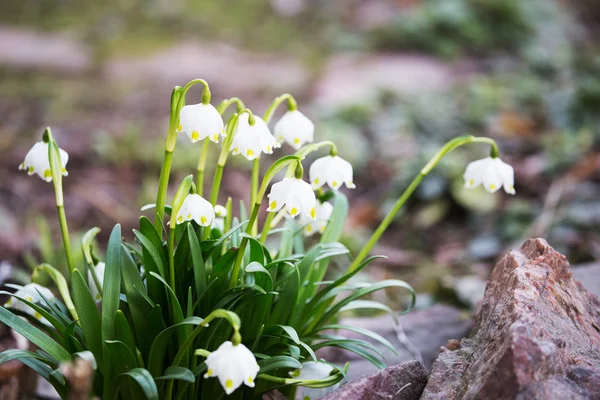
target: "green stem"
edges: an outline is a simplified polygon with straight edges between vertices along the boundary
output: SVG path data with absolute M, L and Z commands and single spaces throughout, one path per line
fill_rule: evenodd
M 159 181 L 156 204 L 156 213 L 154 221 L 154 225 L 161 238 L 162 236 L 162 225 L 164 216 L 164 212 L 166 196 L 170 172 L 172 163 L 173 151 L 165 150 L 164 158 L 162 163 Z
M 288 110 L 293 111 L 297 110 L 297 103 L 294 97 L 288 93 L 286 93 L 277 97 L 273 101 L 267 109 L 264 114 L 263 120 L 268 124 L 277 108 L 286 100 L 288 101 Z
M 200 196 L 204 196 L 203 195 L 204 175 L 209 145 L 209 140 L 204 140 L 197 168 L 197 177 L 196 188 L 197 192 Z
M 270 212 L 269 212 L 265 221 L 264 224 L 260 239 L 260 243 L 264 245 L 267 239 L 269 233 L 271 229 L 271 225 L 274 217 L 275 217 L 276 213 Z
M 236 108 L 238 113 L 242 111 L 242 110 L 246 108 L 242 100 L 237 97 L 233 97 L 233 98 L 226 99 L 221 102 L 216 108 L 218 112 L 222 115 L 231 105 L 235 103 L 236 104 Z
M 169 276 L 170 280 L 169 282 L 171 287 L 174 292 L 176 292 L 175 281 L 174 253 L 175 229 L 169 229 L 168 246 L 169 268 Z M 175 216 L 171 217 L 175 219 Z
M 258 157 L 253 160 L 253 164 L 251 176 L 251 186 L 250 205 L 255 203 L 258 190 L 260 171 L 260 157 Z M 258 227 L 256 223 L 252 227 L 252 233 L 254 237 L 257 233 Z
M 244 256 L 246 246 L 248 241 L 247 237 L 244 237 L 241 242 L 238 251 L 237 257 L 231 275 L 229 287 L 231 288 L 235 286 L 238 278 L 239 272 Z M 247 226 L 246 233 L 250 235 L 251 233 L 251 227 L 255 224 L 258 214 L 260 207 L 260 203 L 255 203 L 249 222 Z
M 492 147 L 492 152 L 498 151 L 496 143 L 491 139 L 483 137 L 466 136 L 462 136 L 451 140 L 438 151 L 413 180 L 391 209 L 349 267 L 347 272 L 351 272 L 356 269 L 369 254 L 384 232 L 387 229 L 406 202 L 414 192 L 422 180 L 439 162 L 444 156 L 453 150 L 463 145 L 470 143 L 489 143 Z
M 75 267 L 74 262 L 72 255 L 67 222 L 65 213 L 63 205 L 57 205 L 57 209 L 60 226 L 63 244 L 64 249 L 67 263 L 70 271 L 71 273 Z

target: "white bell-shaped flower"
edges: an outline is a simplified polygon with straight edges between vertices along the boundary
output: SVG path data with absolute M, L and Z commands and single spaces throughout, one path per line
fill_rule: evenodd
M 55 297 L 51 291 L 47 288 L 35 283 L 30 283 L 15 292 L 15 296 L 22 298 L 32 303 L 44 306 L 47 305 L 43 298 L 44 298 L 50 302 L 54 301 Z M 23 312 L 32 316 L 45 325 L 51 326 L 49 321 L 36 311 L 20 300 L 15 297 L 10 297 L 4 306 L 8 308 L 12 308 Z
M 210 104 L 204 104 L 201 103 L 193 105 L 187 105 L 182 108 L 180 114 L 180 123 L 176 132 L 184 132 L 190 139 L 194 143 L 200 140 L 207 138 L 215 143 L 219 143 L 219 135 L 225 135 L 223 119 L 215 107 Z
M 313 189 L 317 189 L 321 187 L 326 183 L 332 188 L 336 190 L 343 184 L 350 189 L 356 188 L 353 182 L 353 169 L 351 164 L 337 155 L 333 156 L 329 155 L 318 159 L 311 165 L 309 172 L 309 176 Z
M 268 212 L 277 212 L 285 205 L 286 209 L 293 218 L 301 213 L 314 221 L 316 218 L 316 200 L 315 195 L 310 185 L 301 179 L 291 178 L 285 178 L 280 182 L 276 183 L 272 186 L 270 194 L 268 195 L 269 203 Z
M 95 301 L 101 301 L 101 296 L 99 292 L 94 279 L 90 270 L 88 270 L 88 284 L 91 294 Z M 94 267 L 94 271 L 98 279 L 101 290 L 103 287 L 104 276 L 105 270 L 105 262 L 100 262 Z
M 193 219 L 198 225 L 205 227 L 210 226 L 215 217 L 215 212 L 213 207 L 210 202 L 209 202 L 197 194 L 189 194 L 185 199 L 176 216 L 176 223 L 179 224 L 189 221 Z
M 224 231 L 224 222 L 225 218 L 227 215 L 227 210 L 224 206 L 220 205 L 216 205 L 214 208 L 215 213 L 215 217 L 212 224 L 212 228 L 218 230 L 222 232 Z
M 242 385 L 243 383 L 250 387 L 255 387 L 254 381 L 260 368 L 253 354 L 247 347 L 242 344 L 234 345 L 231 341 L 227 341 L 220 345 L 218 349 L 210 354 L 205 361 L 207 368 L 204 378 L 217 377 L 225 392 L 229 395 Z
M 514 172 L 513 167 L 497 158 L 488 157 L 483 159 L 472 162 L 468 165 L 464 174 L 465 184 L 465 188 L 475 188 L 482 184 L 488 193 L 494 193 L 503 187 L 506 193 L 515 195 L 514 182 Z
M 276 124 L 274 128 L 275 136 L 280 143 L 285 141 L 297 150 L 301 148 L 304 144 L 313 142 L 314 138 L 314 133 L 315 127 L 312 121 L 297 110 L 286 112 L 280 120 Z
M 48 182 L 52 182 L 52 175 L 50 167 L 49 154 L 48 148 L 49 144 L 41 141 L 34 144 L 34 145 L 26 155 L 24 161 L 19 166 L 19 170 L 27 170 L 28 176 L 37 173 L 39 177 Z M 59 155 L 60 153 L 62 175 L 67 177 L 68 173 L 66 167 L 69 157 L 67 152 L 59 148 Z
M 321 203 L 317 201 L 316 203 L 315 210 L 316 219 L 314 220 L 307 216 L 303 214 L 301 215 L 300 219 L 303 224 L 306 224 L 304 228 L 304 232 L 305 236 L 311 236 L 318 232 L 323 233 L 325 229 L 333 211 L 333 205 L 327 202 Z
M 267 125 L 262 118 L 254 115 L 255 125 L 250 125 L 249 120 L 249 116 L 246 112 L 239 116 L 236 131 L 232 143 L 231 149 L 233 155 L 241 154 L 250 161 L 259 157 L 261 152 L 267 154 L 272 154 L 274 148 L 279 148 L 280 145 L 270 131 Z
M 302 363 L 302 368 L 294 371 L 289 372 L 289 374 L 292 378 L 302 380 L 321 380 L 325 379 L 329 377 L 334 368 L 330 365 L 326 363 L 322 362 L 309 361 L 309 362 Z

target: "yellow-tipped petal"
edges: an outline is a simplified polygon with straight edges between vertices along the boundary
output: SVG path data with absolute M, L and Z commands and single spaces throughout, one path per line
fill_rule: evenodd
M 298 209 L 296 207 L 292 207 L 291 211 L 290 209 L 290 213 L 293 217 L 294 216 L 298 213 Z
M 233 387 L 233 383 L 232 379 L 227 379 L 225 385 L 226 388 L 228 389 L 232 389 Z
M 192 134 L 192 139 L 193 141 L 197 141 L 199 138 L 199 133 L 197 131 L 193 131 Z
M 200 221 L 201 219 L 201 223 L 204 225 L 207 224 L 207 220 L 206 216 L 201 216 Z

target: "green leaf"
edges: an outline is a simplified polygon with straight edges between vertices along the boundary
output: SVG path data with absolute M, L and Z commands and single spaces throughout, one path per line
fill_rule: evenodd
M 50 367 L 41 361 L 36 359 L 30 358 L 21 358 L 20 361 L 27 366 L 33 370 L 39 375 L 51 384 L 56 390 L 61 398 L 66 398 L 67 392 L 67 388 L 64 382 L 64 377 L 61 376 L 60 371 L 58 374 Z
M 277 356 L 271 357 L 258 361 L 260 369 L 258 374 L 262 374 L 279 369 L 290 369 L 294 370 L 302 368 L 302 364 L 297 360 L 291 357 L 282 355 L 283 356 Z
M 126 317 L 122 311 L 118 310 L 116 314 L 115 321 L 115 338 L 120 341 L 124 343 L 129 349 L 131 353 L 135 356 L 137 353 L 134 337 Z M 137 360 L 136 365 L 137 367 Z
M 297 298 L 300 287 L 300 280 L 298 268 L 291 268 L 288 266 L 284 265 L 282 270 L 290 269 L 290 278 L 285 280 L 281 287 L 277 287 L 276 289 L 279 293 L 278 298 L 272 310 L 270 317 L 270 326 L 279 323 L 286 324 L 292 312 L 297 305 Z
M 58 364 L 58 361 L 53 358 L 46 355 L 40 352 L 33 352 L 25 350 L 17 349 L 9 349 L 0 353 L 0 364 L 3 364 L 15 359 L 32 358 L 37 359 L 47 364 Z
M 159 275 L 163 277 L 166 276 L 166 273 L 164 265 L 164 261 L 159 250 L 155 246 L 150 239 L 147 238 L 144 234 L 137 230 L 133 230 L 133 232 L 136 237 L 140 242 L 144 250 L 148 252 L 152 259 L 158 270 Z
M 130 379 L 138 384 L 140 388 L 143 392 L 147 400 L 158 400 L 159 398 L 157 388 L 153 378 L 147 370 L 142 368 L 136 368 L 119 375 L 116 382 L 115 389 L 107 399 L 117 399 L 118 394 L 121 385 L 126 379 Z
M 206 252 L 204 256 L 204 259 L 208 259 L 208 258 L 216 249 L 220 248 L 226 239 L 233 234 L 244 227 L 250 221 L 246 220 L 243 222 L 238 224 L 233 227 L 216 241 Z
M 95 237 L 100 231 L 100 228 L 94 227 L 86 232 L 83 237 L 81 242 L 82 250 L 84 254 L 84 258 L 89 265 L 94 265 L 93 259 L 91 253 L 92 244 Z
M 137 342 L 142 352 L 147 354 L 151 343 L 152 338 L 148 337 L 145 330 L 145 327 L 148 316 L 152 309 L 152 304 L 144 296 L 146 289 L 141 279 L 137 266 L 126 248 L 122 246 L 122 267 L 121 271 L 124 291 L 126 296 L 130 315 Z
M 23 297 L 17 296 L 13 293 L 6 291 L 0 291 L 0 294 L 10 296 L 15 298 L 19 300 L 31 308 L 49 321 L 57 330 L 60 334 L 64 333 L 66 326 L 53 315 L 45 309 L 37 304 L 29 301 Z M 38 291 L 39 296 L 43 297 L 41 293 Z
M 67 308 L 73 317 L 74 319 L 78 319 L 78 316 L 71 298 L 68 285 L 63 275 L 57 270 L 48 264 L 44 263 L 36 267 L 36 271 L 41 270 L 47 273 L 54 281 L 60 293 Z
M 370 330 L 361 327 L 341 324 L 332 324 L 319 327 L 314 333 L 325 330 L 345 330 L 350 331 L 369 337 L 369 338 L 382 344 L 392 351 L 397 356 L 397 352 L 394 346 L 386 339 L 382 336 Z M 312 334 L 308 334 L 307 336 L 312 336 Z
M 113 373 L 118 374 L 137 368 L 137 360 L 134 354 L 128 345 L 119 340 L 107 340 L 105 343 L 110 355 L 111 365 Z
M 102 322 L 95 302 L 81 274 L 78 269 L 73 269 L 71 280 L 73 293 L 83 332 L 88 347 L 93 354 L 99 364 L 103 366 L 102 335 Z
M 188 238 L 192 260 L 193 270 L 194 274 L 195 286 L 197 296 L 201 295 L 207 286 L 207 275 L 206 271 L 205 266 L 197 236 L 192 228 L 191 223 L 188 223 Z
M 0 322 L 2 322 L 23 336 L 41 349 L 60 362 L 71 360 L 70 354 L 65 349 L 43 332 L 9 311 L 5 307 L 0 307 Z
M 140 233 L 147 239 L 146 246 L 152 247 L 151 251 L 142 245 L 143 264 L 145 268 L 146 274 L 151 271 L 165 277 L 164 265 L 166 264 L 166 257 L 161 236 L 156 230 L 152 222 L 147 217 L 140 217 Z M 157 304 L 166 304 L 166 297 L 161 283 L 151 276 L 146 275 L 146 280 L 148 296 Z M 162 221 L 162 217 L 157 218 Z M 160 263 L 157 266 L 156 262 Z
M 180 380 L 185 382 L 189 382 L 191 383 L 195 381 L 195 377 L 193 373 L 190 369 L 178 366 L 169 366 L 163 376 L 155 378 L 155 380 Z
M 190 317 L 177 324 L 170 326 L 159 333 L 154 340 L 151 347 L 147 363 L 149 371 L 152 376 L 159 376 L 162 372 L 168 345 L 169 345 L 171 336 L 179 327 L 187 325 L 199 325 L 204 319 L 197 317 Z
M 113 229 L 110 236 L 107 248 L 103 288 L 102 315 L 102 337 L 103 341 L 115 339 L 114 322 L 116 313 L 119 307 L 121 279 L 121 227 L 118 223 Z

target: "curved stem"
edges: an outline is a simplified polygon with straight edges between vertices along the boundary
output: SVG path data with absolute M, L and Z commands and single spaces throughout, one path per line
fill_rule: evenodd
M 216 108 L 218 112 L 222 115 L 232 104 L 236 104 L 236 109 L 238 113 L 245 109 L 245 105 L 242 100 L 237 97 L 233 97 L 233 98 L 226 99 L 221 102 Z
M 267 109 L 264 114 L 263 120 L 268 124 L 277 108 L 286 100 L 288 101 L 288 110 L 293 111 L 297 110 L 297 103 L 294 97 L 290 93 L 286 93 L 277 97 L 273 101 Z
M 197 175 L 196 188 L 197 192 L 200 196 L 204 196 L 203 195 L 204 175 L 206 163 L 207 155 L 208 155 L 209 141 L 205 139 L 202 148 L 197 168 Z
M 162 224 L 164 216 L 164 212 L 166 196 L 172 161 L 173 151 L 165 150 L 165 152 L 160 174 L 159 181 L 159 185 L 157 194 L 156 207 L 156 211 L 154 223 L 155 228 L 160 237 L 162 237 Z
M 453 150 L 465 144 L 472 143 L 489 143 L 492 147 L 492 152 L 497 152 L 497 145 L 492 139 L 483 137 L 466 136 L 462 136 L 451 140 L 439 150 L 423 168 L 413 180 L 399 198 L 362 249 L 349 267 L 347 272 L 351 272 L 359 266 L 366 257 L 385 231 L 393 221 L 397 214 L 416 189 L 422 180 L 439 162 L 444 156 Z

